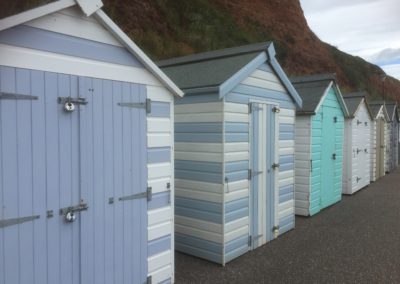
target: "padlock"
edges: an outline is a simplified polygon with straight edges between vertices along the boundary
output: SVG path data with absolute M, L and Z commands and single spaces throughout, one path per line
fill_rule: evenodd
M 75 107 L 74 103 L 70 102 L 72 101 L 67 101 L 64 105 L 64 110 L 67 112 L 73 112 L 75 109 Z
M 75 216 L 74 212 L 70 211 L 66 213 L 65 216 L 65 221 L 68 222 L 74 222 L 76 219 L 76 214 Z

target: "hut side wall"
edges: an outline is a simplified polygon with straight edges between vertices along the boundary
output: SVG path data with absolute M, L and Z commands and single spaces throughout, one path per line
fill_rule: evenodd
M 298 215 L 306 216 L 310 215 L 310 196 L 311 170 L 311 116 L 296 116 L 295 147 L 295 213 Z
M 175 184 L 176 188 L 175 209 L 175 237 L 177 250 L 219 263 L 223 263 L 223 183 L 223 116 L 223 102 L 218 99 L 218 94 L 205 94 L 203 95 L 187 95 L 175 102 Z
M 247 78 L 235 87 L 233 91 L 225 97 L 224 107 L 225 123 L 225 176 L 230 182 L 225 184 L 225 238 L 225 263 L 248 250 L 249 221 L 249 183 L 247 179 L 247 171 L 249 167 L 249 139 L 248 126 L 249 120 L 248 103 L 253 100 L 277 103 L 281 109 L 279 116 L 279 142 L 277 148 L 280 166 L 278 180 L 278 186 L 275 190 L 275 224 L 280 226 L 279 234 L 282 234 L 289 230 L 294 228 L 294 138 L 295 106 L 286 90 L 269 65 L 264 63 Z

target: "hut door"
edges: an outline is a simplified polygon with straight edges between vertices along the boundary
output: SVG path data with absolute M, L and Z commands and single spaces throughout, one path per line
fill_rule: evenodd
M 323 106 L 322 129 L 322 145 L 321 170 L 321 208 L 324 208 L 334 203 L 334 185 L 335 167 L 336 159 L 338 159 L 337 154 L 335 148 L 335 139 L 336 127 L 335 108 Z
M 379 118 L 376 125 L 377 125 L 376 137 L 377 141 L 376 148 L 376 165 L 377 169 L 376 170 L 377 176 L 378 178 L 384 176 L 385 172 L 384 166 L 385 160 L 384 162 L 385 144 L 385 123 L 383 119 Z
M 251 219 L 250 238 L 250 249 L 254 249 L 273 239 L 273 232 L 275 221 L 276 202 L 275 199 L 275 182 L 279 170 L 278 165 L 275 164 L 277 156 L 276 151 L 276 128 L 275 124 L 278 120 L 275 105 L 260 103 L 252 103 L 250 119 L 251 125 L 251 138 L 250 140 L 251 156 L 249 176 L 251 190 L 250 197 Z
M 145 87 L 133 84 L 86 78 L 79 78 L 79 87 L 80 95 L 85 98 L 88 103 L 81 111 L 80 125 L 81 157 L 81 198 L 88 204 L 89 208 L 81 217 L 81 283 L 144 283 L 147 276 L 147 182 L 147 172 L 146 109 L 144 108 L 146 101 Z

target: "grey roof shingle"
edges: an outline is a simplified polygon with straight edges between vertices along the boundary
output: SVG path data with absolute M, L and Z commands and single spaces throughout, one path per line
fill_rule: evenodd
M 361 91 L 363 92 L 358 92 L 343 94 L 343 98 L 346 104 L 350 117 L 354 117 L 359 107 L 359 106 L 362 102 L 364 100 L 366 104 L 367 110 L 369 113 L 371 118 L 375 117 L 367 101 L 367 97 L 369 97 L 368 93 Z
M 258 56 L 261 52 L 265 52 L 271 44 L 270 42 L 261 43 L 207 52 L 186 56 L 165 60 L 158 62 L 159 67 L 182 89 L 187 89 L 209 87 L 216 87 L 222 84 L 251 61 Z
M 335 81 L 335 76 L 332 74 L 325 74 L 323 75 L 316 75 L 296 77 L 290 79 L 297 92 L 298 92 L 302 99 L 303 105 L 302 109 L 298 110 L 298 114 L 311 114 L 315 112 L 326 90 L 329 86 L 332 81 Z

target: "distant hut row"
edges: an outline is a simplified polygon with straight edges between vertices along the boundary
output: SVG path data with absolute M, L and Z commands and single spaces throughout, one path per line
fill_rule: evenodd
M 273 44 L 269 42 L 209 52 L 162 61 L 157 67 L 101 10 L 102 2 L 98 1 L 57 1 L 0 21 L 0 244 L 0 271 L 5 283 L 57 283 L 62 279 L 70 283 L 169 283 L 174 281 L 174 249 L 224 265 L 248 251 L 257 248 L 295 228 L 295 214 L 310 216 L 341 200 L 342 194 L 352 194 L 398 167 L 399 116 L 395 102 L 368 102 L 366 92 L 342 95 L 334 75 L 315 75 L 289 79 L 277 61 Z

